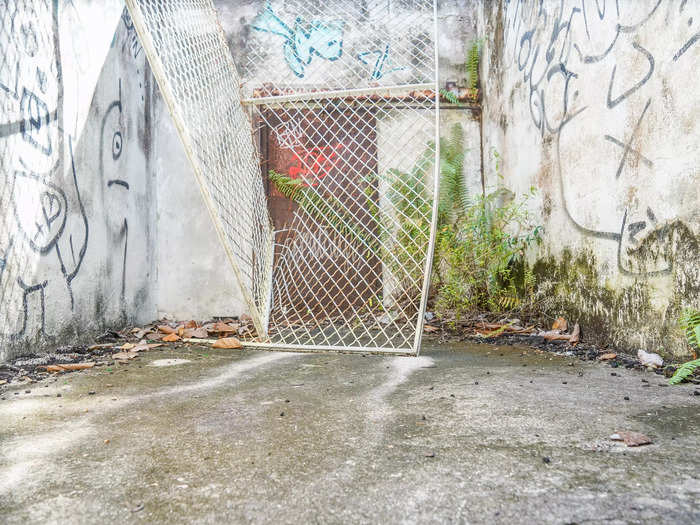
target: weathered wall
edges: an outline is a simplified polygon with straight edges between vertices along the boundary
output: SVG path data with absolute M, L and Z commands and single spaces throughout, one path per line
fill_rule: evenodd
M 499 151 L 504 185 L 521 194 L 532 184 L 540 190 L 533 207 L 546 231 L 544 248 L 534 256 L 541 275 L 549 279 L 553 307 L 583 321 L 589 337 L 623 346 L 682 353 L 684 348 L 673 327 L 682 306 L 700 303 L 700 166 L 700 98 L 693 85 L 700 67 L 700 3 L 683 0 L 597 1 L 485 1 L 479 30 L 487 39 L 481 71 L 485 78 L 483 138 L 485 152 Z M 493 163 L 486 163 L 487 184 L 498 185 Z
M 213 316 L 240 315 L 246 308 L 224 252 L 219 243 L 176 132 L 161 97 L 157 95 L 155 104 L 156 121 L 155 154 L 158 177 L 158 220 L 157 251 L 159 275 L 157 289 L 159 314 L 175 317 L 207 318 Z M 476 18 L 475 0 L 445 0 L 439 3 L 440 30 L 440 83 L 455 82 L 464 87 L 466 80 L 464 60 L 469 43 L 475 36 Z M 267 0 L 242 0 L 235 2 L 215 0 L 215 4 L 233 56 L 239 68 L 244 67 L 249 58 L 248 49 L 252 21 L 264 8 Z M 460 123 L 465 130 L 465 174 L 473 191 L 478 191 L 480 184 L 480 157 L 478 112 L 451 109 L 444 112 L 441 122 L 442 129 L 446 134 L 454 123 Z M 280 67 L 287 67 L 281 60 Z
M 149 146 L 152 134 L 150 73 L 127 16 L 122 17 L 123 5 L 118 1 L 93 2 L 89 1 L 8 0 L 0 6 L 0 244 L 0 361 L 18 352 L 36 351 L 45 345 L 79 341 L 107 327 L 149 319 L 156 314 L 150 286 L 154 276 L 152 226 L 154 218 L 153 182 L 149 174 Z

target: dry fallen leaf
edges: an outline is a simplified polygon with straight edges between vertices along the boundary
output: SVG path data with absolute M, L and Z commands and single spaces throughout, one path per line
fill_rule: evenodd
M 122 350 L 131 350 L 136 347 L 136 344 L 132 343 L 126 343 L 120 347 L 118 347 Z
M 618 354 L 614 353 L 607 353 L 602 355 L 601 355 L 596 359 L 603 361 L 611 360 L 616 358 Z
M 567 320 L 562 317 L 558 317 L 554 322 L 552 327 L 552 331 L 558 330 L 563 332 L 567 331 L 568 327 L 568 325 Z
M 184 328 L 189 329 L 194 329 L 198 327 L 197 322 L 193 320 L 191 320 L 184 323 Z
M 183 337 L 188 338 L 193 338 L 206 339 L 209 335 L 206 329 L 202 327 L 198 328 L 186 329 Z
M 103 343 L 101 344 L 95 344 L 88 347 L 88 350 L 94 350 L 98 349 L 114 347 L 116 345 L 113 343 Z
M 176 332 L 176 329 L 171 327 L 167 325 L 159 325 L 157 329 L 166 334 L 172 334 Z
M 549 331 L 542 334 L 547 341 L 555 341 L 557 340 L 570 341 L 571 336 L 566 334 L 560 334 L 559 331 Z
M 241 342 L 236 338 L 231 337 L 229 338 L 223 338 L 219 339 L 213 344 L 213 348 L 232 349 L 242 348 Z
M 144 328 L 142 329 L 136 329 L 138 330 L 134 332 L 134 337 L 139 340 L 143 339 L 144 337 L 148 335 L 152 332 L 152 328 Z
M 165 345 L 161 344 L 152 344 L 140 343 L 132 348 L 130 352 L 136 353 L 140 351 L 146 351 L 155 348 L 160 347 Z
M 580 326 L 577 322 L 573 329 L 569 342 L 571 345 L 575 345 L 579 343 L 580 342 L 581 332 Z
M 424 331 L 428 333 L 432 333 L 438 331 L 439 329 L 440 328 L 430 325 L 424 325 Z
M 83 363 L 76 363 L 66 364 L 50 365 L 44 366 L 48 372 L 57 372 L 74 371 L 88 369 L 95 367 L 95 362 L 85 362 Z
M 645 445 L 652 443 L 651 439 L 647 436 L 641 433 L 630 431 L 618 431 L 609 438 L 616 441 L 622 441 L 629 447 L 633 447 Z
M 225 323 L 221 322 L 217 322 L 212 325 L 208 325 L 207 328 L 208 332 L 224 333 L 228 333 L 235 332 L 236 329 L 229 325 Z
M 172 333 L 162 338 L 162 341 L 169 342 L 175 342 L 180 341 L 181 337 L 174 333 Z
M 116 360 L 129 360 L 138 357 L 138 352 L 127 351 L 125 352 L 120 352 L 116 354 L 112 355 L 112 358 Z

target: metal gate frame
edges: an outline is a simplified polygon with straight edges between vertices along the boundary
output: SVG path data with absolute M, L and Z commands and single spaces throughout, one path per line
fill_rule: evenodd
M 244 347 L 273 350 L 303 352 L 327 351 L 418 356 L 420 351 L 434 255 L 438 214 L 440 159 L 439 135 L 440 101 L 438 67 L 438 24 L 436 0 L 432 0 L 433 20 L 434 82 L 389 86 L 305 92 L 245 99 L 239 89 L 239 77 L 211 0 L 174 0 L 172 9 L 152 0 L 125 0 L 136 30 L 181 139 L 212 220 L 249 310 L 261 342 L 243 342 Z M 199 49 L 183 61 L 167 55 L 171 46 L 177 47 L 180 43 L 176 37 L 185 33 L 181 28 L 186 26 L 194 31 L 187 37 L 209 45 L 210 58 L 225 56 L 223 63 L 216 63 L 229 88 L 226 93 L 231 99 L 227 108 L 239 126 L 229 125 L 228 148 L 239 147 L 247 155 L 251 146 L 258 154 L 252 138 L 252 125 L 242 107 L 253 110 L 262 105 L 268 106 L 317 100 L 383 95 L 390 97 L 396 89 L 433 92 L 435 125 L 433 172 L 432 214 L 414 337 L 410 347 L 351 346 L 328 344 L 296 344 L 271 342 L 268 335 L 273 287 L 273 232 L 269 217 L 263 217 L 254 200 L 246 203 L 252 211 L 243 218 L 249 220 L 254 239 L 242 239 L 255 256 L 252 261 L 245 260 L 245 253 L 236 253 L 236 236 L 243 234 L 248 223 L 240 224 L 229 222 L 231 212 L 216 194 L 211 172 L 221 163 L 225 175 L 219 183 L 232 186 L 250 184 L 255 192 L 262 180 L 258 166 L 256 174 L 245 158 L 231 157 L 231 151 L 221 152 L 215 163 L 207 156 L 212 151 L 199 120 L 193 124 L 193 115 L 200 115 L 185 106 L 190 95 L 172 80 L 185 72 L 201 73 L 196 67 L 212 66 L 202 58 L 202 64 L 191 60 L 203 52 Z M 176 20 L 165 11 L 179 9 L 198 16 Z M 210 104 L 203 117 L 218 118 Z M 158 41 L 152 36 L 158 27 Z M 235 179 L 230 176 L 231 171 L 238 175 Z M 244 122 L 248 133 L 241 129 Z

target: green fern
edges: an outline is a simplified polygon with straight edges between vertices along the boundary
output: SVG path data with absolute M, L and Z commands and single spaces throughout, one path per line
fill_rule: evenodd
M 462 126 L 458 123 L 453 126 L 449 137 L 441 139 L 440 160 L 440 178 L 439 225 L 441 226 L 454 224 L 463 218 L 470 204 L 469 195 L 464 176 L 464 132 Z
M 684 332 L 688 343 L 694 350 L 700 349 L 700 311 L 693 309 L 687 309 L 682 314 L 680 320 L 680 325 Z M 670 384 L 675 385 L 679 384 L 691 376 L 700 365 L 700 359 L 696 359 L 685 363 L 679 367 L 669 381 Z
M 686 309 L 683 313 L 680 319 L 680 324 L 686 336 L 689 345 L 695 349 L 700 349 L 700 311 L 692 309 Z
M 696 359 L 685 363 L 679 367 L 669 381 L 670 385 L 676 385 L 681 383 L 685 380 L 692 376 L 694 372 L 700 365 L 700 359 Z
M 269 179 L 275 186 L 279 192 L 294 202 L 307 213 L 321 222 L 331 226 L 342 235 L 352 240 L 359 241 L 371 249 L 376 241 L 370 233 L 349 214 L 345 212 L 345 207 L 338 199 L 331 195 L 321 195 L 312 189 L 304 185 L 303 181 L 269 170 Z
M 441 96 L 453 104 L 459 104 L 459 100 L 456 94 L 453 92 L 443 88 L 441 88 L 440 91 Z
M 482 46 L 482 39 L 478 39 L 473 41 L 469 49 L 467 59 L 467 70 L 469 78 L 469 86 L 471 90 L 476 90 L 479 86 L 479 76 L 480 54 Z

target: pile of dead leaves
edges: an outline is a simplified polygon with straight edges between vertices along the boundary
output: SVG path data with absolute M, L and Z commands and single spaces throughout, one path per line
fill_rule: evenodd
M 119 332 L 119 336 L 129 341 L 120 347 L 123 355 L 117 354 L 113 357 L 117 359 L 124 358 L 128 359 L 140 351 L 161 346 L 167 343 L 177 343 L 210 344 L 213 348 L 234 349 L 243 347 L 241 341 L 255 340 L 256 334 L 251 317 L 243 315 L 239 318 L 220 319 L 202 323 L 192 320 L 181 322 L 162 320 L 147 326 L 127 329 Z
M 574 324 L 573 328 L 569 331 L 569 324 L 563 317 L 559 317 L 554 322 L 550 330 L 543 330 L 533 325 L 523 327 L 520 320 L 516 319 L 499 322 L 489 322 L 484 319 L 474 319 L 457 322 L 453 320 L 445 323 L 470 335 L 481 338 L 494 338 L 505 335 L 527 335 L 544 338 L 545 341 L 564 341 L 574 346 L 581 341 L 581 330 L 578 323 Z M 440 327 L 436 326 L 437 322 L 433 322 L 424 326 L 424 332 L 433 333 L 440 331 Z

